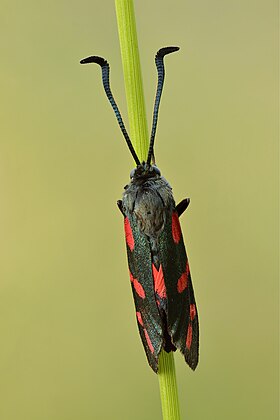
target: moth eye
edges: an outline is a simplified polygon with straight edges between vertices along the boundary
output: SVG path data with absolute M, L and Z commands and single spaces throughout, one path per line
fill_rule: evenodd
M 135 167 L 130 173 L 130 178 L 131 180 L 134 176 L 135 172 Z
M 154 166 L 153 165 L 153 169 L 156 174 L 160 176 L 161 174 L 161 173 L 158 167 Z

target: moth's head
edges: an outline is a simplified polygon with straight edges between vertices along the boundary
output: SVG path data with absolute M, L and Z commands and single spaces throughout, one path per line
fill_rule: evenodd
M 143 162 L 143 163 L 139 165 L 131 171 L 130 176 L 131 181 L 145 180 L 151 178 L 159 178 L 161 175 L 160 171 L 157 166 L 153 165 L 150 165 L 145 162 Z

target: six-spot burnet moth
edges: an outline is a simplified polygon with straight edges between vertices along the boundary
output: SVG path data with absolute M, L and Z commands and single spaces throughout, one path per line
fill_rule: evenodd
M 130 278 L 136 309 L 136 316 L 139 330 L 148 361 L 153 370 L 157 373 L 159 356 L 162 349 L 168 352 L 178 349 L 182 352 L 188 365 L 194 370 L 198 363 L 199 333 L 198 316 L 188 261 L 179 220 L 180 215 L 185 211 L 190 202 L 189 198 L 182 200 L 176 207 L 170 184 L 161 175 L 160 171 L 155 164 L 154 151 L 154 142 L 157 124 L 159 106 L 163 87 L 165 73 L 164 64 L 164 56 L 178 50 L 178 47 L 165 47 L 158 51 L 155 58 L 158 75 L 158 82 L 154 107 L 152 127 L 149 148 L 146 161 L 141 163 L 135 151 L 125 127 L 120 113 L 111 91 L 109 81 L 109 64 L 103 57 L 93 56 L 81 60 L 81 64 L 90 63 L 96 63 L 100 65 L 102 70 L 102 79 L 105 92 L 113 109 L 124 137 L 137 166 L 130 172 L 130 184 L 124 187 L 123 199 L 117 202 L 118 206 L 124 217 L 124 225 Z

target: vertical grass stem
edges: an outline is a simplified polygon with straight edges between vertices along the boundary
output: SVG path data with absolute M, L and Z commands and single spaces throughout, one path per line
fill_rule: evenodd
M 147 159 L 149 141 L 145 108 L 142 79 L 139 54 L 134 9 L 133 0 L 115 0 L 116 11 L 122 60 L 123 66 L 129 121 L 130 127 L 130 137 L 138 157 L 142 161 Z M 173 352 L 169 353 L 162 351 L 159 360 L 159 370 L 158 374 L 163 417 L 164 420 L 180 420 L 179 405 Z
M 123 68 L 126 94 L 128 113 L 130 130 L 129 131 L 131 140 L 138 156 L 141 162 L 147 159 L 148 147 L 149 142 L 145 106 L 144 99 L 142 78 L 139 54 L 134 9 L 133 0 L 115 0 L 119 37 Z

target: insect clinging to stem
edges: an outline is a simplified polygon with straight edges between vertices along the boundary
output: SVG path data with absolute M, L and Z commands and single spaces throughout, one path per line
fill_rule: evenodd
M 130 183 L 125 187 L 122 199 L 117 202 L 119 208 L 124 217 L 124 223 L 130 279 L 136 310 L 136 315 L 139 331 L 149 364 L 156 373 L 158 369 L 158 359 L 162 349 L 168 352 L 178 349 L 182 352 L 188 365 L 194 370 L 198 364 L 199 332 L 198 315 L 187 256 L 180 225 L 179 218 L 187 208 L 190 202 L 189 198 L 183 199 L 176 207 L 171 187 L 155 164 L 154 151 L 154 143 L 157 125 L 159 106 L 165 77 L 164 56 L 179 50 L 179 47 L 163 47 L 156 53 L 155 60 L 158 76 L 158 81 L 154 107 L 152 127 L 148 153 L 146 161 L 140 162 L 123 122 L 120 112 L 112 94 L 109 81 L 109 64 L 103 57 L 93 56 L 81 60 L 81 64 L 92 63 L 98 64 L 102 70 L 102 78 L 104 90 L 116 116 L 119 125 L 136 165 L 130 174 Z

